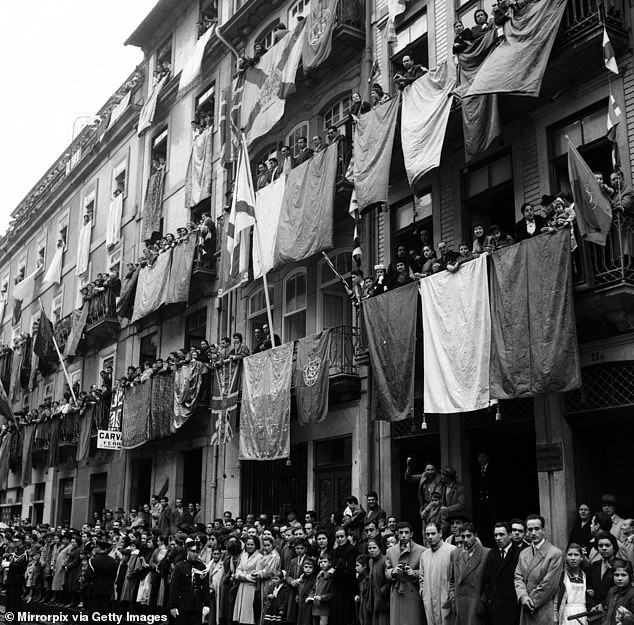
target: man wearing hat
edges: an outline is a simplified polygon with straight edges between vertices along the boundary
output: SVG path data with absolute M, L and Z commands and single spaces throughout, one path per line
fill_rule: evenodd
M 198 547 L 194 538 L 188 538 L 184 541 L 187 552 L 186 560 L 180 562 L 175 566 L 170 584 L 169 601 L 170 614 L 176 619 L 179 625 L 200 625 L 209 613 L 211 599 L 207 567 L 198 558 Z
M 111 551 L 111 545 L 107 541 L 101 540 L 97 542 L 97 547 L 95 555 L 88 560 L 88 566 L 86 572 L 86 580 L 89 590 L 87 600 L 87 608 L 90 613 L 96 612 L 100 614 L 108 614 L 110 605 L 110 598 L 112 594 L 117 573 L 118 565 L 114 558 L 107 554 Z
M 25 580 L 25 575 L 28 562 L 28 556 L 24 542 L 24 535 L 20 533 L 16 533 L 13 538 L 14 551 L 9 554 L 5 554 L 2 564 L 2 568 L 7 568 L 6 587 L 6 606 L 5 613 L 10 612 L 16 613 L 24 610 L 24 603 L 22 597 L 22 593 Z
M 617 503 L 615 495 L 611 494 L 603 494 L 601 499 L 602 511 L 609 516 L 612 522 L 612 526 L 610 532 L 616 539 L 620 541 L 623 522 L 622 518 L 616 514 Z
M 453 515 L 464 512 L 465 508 L 465 489 L 461 482 L 457 481 L 457 471 L 452 467 L 448 466 L 441 469 L 441 484 L 442 506 L 441 510 L 444 508 L 448 515 Z
M 374 296 L 381 294 L 387 291 L 388 289 L 386 281 L 386 266 L 383 264 L 378 264 L 374 266 L 375 276 L 373 292 Z

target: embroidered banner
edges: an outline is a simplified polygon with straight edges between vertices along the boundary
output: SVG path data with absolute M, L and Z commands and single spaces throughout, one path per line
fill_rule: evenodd
M 151 441 L 169 436 L 174 398 L 174 374 L 160 374 L 152 376 L 151 407 L 149 423 L 149 437 Z
M 295 361 L 294 378 L 295 393 L 298 412 L 298 420 L 301 426 L 311 423 L 319 423 L 325 420 L 328 412 L 329 376 L 330 359 L 329 361 L 330 331 L 328 329 L 308 337 L 303 338 L 298 341 L 296 362 Z
M 133 449 L 142 445 L 148 441 L 148 434 L 149 418 L 151 403 L 151 383 L 145 382 L 126 387 L 123 407 L 122 430 L 122 447 L 124 450 L 129 449 Z
M 290 453 L 290 394 L 293 353 L 293 342 L 249 356 L 243 360 L 244 369 L 243 380 L 243 397 L 240 430 L 240 451 L 239 456 L 241 460 L 271 460 L 288 457 Z
M 202 385 L 202 376 L 207 370 L 206 366 L 202 363 L 197 361 L 192 361 L 176 368 L 174 379 L 174 391 L 173 414 L 171 430 L 173 433 L 183 425 L 195 411 L 200 396 Z

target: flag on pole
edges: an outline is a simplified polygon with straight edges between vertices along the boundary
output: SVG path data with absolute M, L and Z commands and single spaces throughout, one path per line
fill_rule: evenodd
M 43 375 L 49 375 L 55 368 L 58 359 L 54 341 L 54 330 L 53 325 L 46 315 L 43 309 L 42 310 L 33 346 L 33 352 L 39 357 L 39 369 Z
M 605 68 L 617 76 L 619 73 L 617 62 L 615 56 L 614 50 L 608 35 L 607 30 L 604 25 L 603 32 L 603 50 L 604 62 Z
M 606 239 L 612 223 L 612 211 L 609 198 L 604 194 L 595 178 L 593 173 L 574 146 L 568 138 L 568 168 L 570 181 L 575 204 L 577 222 L 581 236 L 585 240 L 605 247 Z
M 255 195 L 250 167 L 246 138 L 243 132 L 240 139 L 241 144 L 239 153 L 231 211 L 227 225 L 225 242 L 223 253 L 227 259 L 225 264 L 227 275 L 222 277 L 221 292 L 223 296 L 248 278 L 248 262 L 249 230 L 255 223 Z
M 609 98 L 607 122 L 607 138 L 614 143 L 616 135 L 616 127 L 620 121 L 622 115 L 621 110 L 616 101 L 611 91 L 610 90 Z

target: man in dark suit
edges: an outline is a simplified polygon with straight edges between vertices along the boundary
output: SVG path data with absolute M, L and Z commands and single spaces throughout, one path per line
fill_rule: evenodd
M 506 522 L 496 522 L 493 532 L 496 548 L 490 550 L 485 566 L 484 589 L 484 596 L 491 619 L 491 625 L 502 625 L 519 623 L 520 611 L 515 590 L 514 579 L 515 571 L 521 550 L 511 541 L 510 525 Z
M 187 538 L 185 542 L 187 553 L 187 558 L 175 565 L 170 584 L 169 599 L 170 613 L 179 625 L 201 625 L 209 613 L 211 600 L 208 573 L 204 564 L 198 558 L 196 542 L 191 538 Z
M 523 203 L 520 209 L 524 217 L 516 223 L 515 230 L 515 241 L 518 242 L 540 234 L 542 229 L 546 224 L 546 220 L 541 216 L 535 213 L 534 207 L 529 203 Z
M 24 542 L 24 535 L 20 533 L 16 533 L 13 538 L 12 543 L 14 550 L 10 553 L 5 553 L 3 560 L 3 568 L 7 569 L 5 585 L 6 585 L 6 605 L 5 613 L 13 613 L 17 615 L 16 613 L 24 610 L 24 603 L 22 596 L 25 580 L 25 575 L 28 563 L 28 554 Z
M 118 569 L 118 565 L 114 558 L 108 555 L 112 545 L 105 541 L 101 541 L 97 543 L 96 554 L 89 559 L 86 574 L 86 579 L 89 589 L 87 600 L 88 613 L 92 613 L 96 612 L 102 615 L 110 612 L 110 601 Z
M 478 540 L 473 524 L 467 522 L 462 525 L 460 532 L 463 542 L 463 548 L 456 551 L 453 561 L 454 593 L 455 611 L 460 623 L 471 624 L 476 624 L 480 622 L 480 616 L 486 614 L 486 606 L 483 593 L 483 583 L 488 555 L 490 550 L 482 545 Z
M 171 514 L 171 521 L 170 534 L 176 534 L 178 531 L 183 529 L 183 519 L 185 511 L 183 506 L 182 499 L 177 498 L 175 502 L 175 506 Z
M 162 507 L 161 513 L 159 514 L 158 524 L 161 536 L 169 536 L 170 532 L 171 522 L 172 510 L 168 503 L 168 497 L 164 496 L 160 500 Z
M 297 158 L 297 165 L 299 165 L 313 157 L 314 151 L 310 148 L 307 147 L 307 137 L 299 137 L 297 140 L 297 145 L 299 149 L 299 154 Z
M 515 573 L 515 586 L 517 599 L 521 606 L 520 625 L 551 625 L 553 618 L 553 600 L 557 593 L 563 568 L 563 552 L 545 539 L 545 519 L 539 515 L 531 514 L 526 519 L 526 528 L 528 537 L 531 542 L 530 546 L 521 551 Z
M 499 518 L 497 508 L 497 487 L 495 481 L 494 470 L 491 465 L 489 456 L 486 452 L 480 451 L 477 455 L 477 461 L 478 465 L 473 474 L 473 485 L 474 521 L 480 537 L 483 543 L 488 546 L 492 546 L 493 528 L 495 521 Z

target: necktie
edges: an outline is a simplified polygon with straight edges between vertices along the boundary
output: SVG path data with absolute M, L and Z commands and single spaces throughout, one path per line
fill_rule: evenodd
M 500 556 L 502 560 L 505 558 L 505 550 L 502 548 L 500 548 Z

